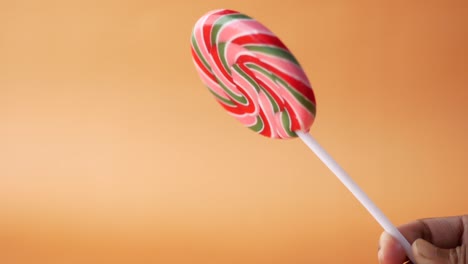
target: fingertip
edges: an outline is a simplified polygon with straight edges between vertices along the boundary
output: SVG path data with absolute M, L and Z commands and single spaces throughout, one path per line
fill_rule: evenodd
M 379 247 L 378 256 L 378 260 L 380 264 L 383 264 L 384 262 L 383 253 L 382 255 L 382 251 Z
M 425 240 L 421 239 L 417 239 L 412 245 L 412 247 L 413 253 L 415 257 L 418 262 L 421 262 L 421 260 L 428 259 L 436 259 L 439 257 L 443 256 L 445 254 L 442 254 L 444 251 L 438 248 L 429 242 Z
M 403 248 L 391 235 L 386 232 L 383 232 L 380 237 L 379 242 L 379 248 L 378 257 L 380 264 L 400 264 L 406 261 L 406 254 Z

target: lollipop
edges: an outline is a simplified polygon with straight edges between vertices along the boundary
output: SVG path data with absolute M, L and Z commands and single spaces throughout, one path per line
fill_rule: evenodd
M 274 138 L 287 138 L 296 137 L 295 131 L 301 131 L 308 132 L 315 116 L 315 98 L 308 80 L 298 62 L 283 43 L 274 34 L 261 24 L 243 14 L 229 10 L 222 10 L 209 13 L 196 23 L 192 38 L 192 53 L 195 64 L 202 80 L 218 101 L 228 112 L 243 124 L 261 135 Z
M 245 126 L 266 137 L 285 139 L 299 137 L 311 149 L 352 193 L 386 231 L 398 240 L 405 250 L 409 259 L 413 261 L 411 246 L 398 230 L 350 177 L 317 142 L 309 133 L 310 128 L 316 116 L 316 103 L 314 93 L 307 77 L 298 61 L 278 37 L 262 24 L 250 17 L 236 11 L 223 9 L 209 12 L 197 21 L 193 30 L 191 40 L 191 48 L 193 60 L 196 68 L 202 81 L 220 105 Z

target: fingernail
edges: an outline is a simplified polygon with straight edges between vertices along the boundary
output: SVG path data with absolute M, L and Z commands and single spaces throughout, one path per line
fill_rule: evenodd
M 383 232 L 380 238 L 380 246 L 381 248 L 383 244 L 387 244 L 391 242 L 390 241 L 394 239 L 389 233 L 385 232 Z M 400 243 L 394 243 L 397 248 L 395 249 L 399 250 L 403 248 L 402 247 Z
M 385 252 L 386 247 L 387 249 L 391 244 L 392 250 L 392 251 L 395 250 L 399 251 L 403 249 L 399 243 L 394 243 L 392 236 L 388 233 L 387 232 L 383 232 L 380 237 L 379 242 L 378 259 L 380 263 L 383 263 L 385 258 L 387 258 L 386 254 L 388 254 L 388 252 Z
M 379 263 L 383 263 L 383 254 L 382 249 L 381 251 L 379 247 L 378 255 L 378 259 Z
M 431 259 L 437 256 L 437 249 L 430 243 L 422 239 L 417 239 L 413 244 L 416 254 L 420 255 L 422 257 L 427 259 Z
M 380 237 L 379 239 L 378 250 L 378 259 L 379 263 L 383 263 L 383 253 L 382 246 L 385 233 L 386 232 L 383 232 Z

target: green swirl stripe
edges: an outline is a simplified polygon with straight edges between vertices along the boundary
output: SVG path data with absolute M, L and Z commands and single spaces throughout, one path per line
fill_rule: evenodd
M 269 91 L 264 88 L 260 85 L 248 74 L 243 70 L 236 63 L 234 66 L 233 64 L 233 69 L 239 74 L 254 87 L 258 94 L 261 90 L 262 91 L 266 94 L 269 101 L 273 109 L 274 113 L 278 113 L 280 108 L 278 104 L 274 99 L 273 97 L 269 92 Z
M 271 95 L 269 91 L 261 86 L 259 87 L 261 87 L 263 92 L 267 95 L 267 97 L 270 102 L 273 109 L 273 112 L 276 113 L 280 111 L 280 108 L 278 104 L 274 99 L 272 95 Z
M 281 58 L 289 61 L 297 65 L 298 66 L 300 66 L 299 62 L 296 59 L 291 53 L 281 48 L 273 46 L 257 45 L 245 45 L 244 48 L 250 51 L 253 51 Z
M 292 137 L 296 137 L 297 136 L 295 132 L 294 132 L 290 129 L 291 125 L 291 120 L 290 115 L 287 109 L 286 109 L 282 112 L 281 113 L 281 119 L 283 124 L 282 128 L 283 127 L 288 135 Z
M 223 65 L 223 66 L 227 72 L 231 75 L 231 71 L 227 62 L 225 54 L 226 43 L 218 43 L 217 50 L 218 48 L 218 54 L 221 61 Z
M 226 43 L 218 43 L 217 42 L 219 32 L 223 26 L 232 21 L 241 19 L 248 20 L 252 20 L 251 18 L 245 15 L 241 14 L 229 14 L 231 15 L 226 15 L 219 18 L 213 25 L 211 33 L 211 45 L 216 45 L 216 42 L 217 44 L 218 54 L 224 67 L 229 74 L 231 74 L 231 72 L 228 64 L 225 57 L 225 53 Z
M 206 86 L 209 90 L 214 96 L 225 104 L 231 107 L 236 107 L 236 104 L 232 102 L 232 101 L 221 96 L 217 93 L 212 90 L 209 86 Z
M 246 66 L 260 72 L 269 78 L 275 83 L 279 83 L 287 89 L 296 99 L 302 105 L 307 109 L 309 110 L 315 115 L 316 111 L 315 106 L 316 105 L 307 98 L 298 92 L 293 88 L 285 81 L 281 78 L 275 75 L 262 67 L 252 63 L 250 63 Z
M 260 87 L 256 81 L 243 70 L 242 70 L 238 64 L 234 64 L 233 67 L 233 69 L 247 81 L 254 87 L 257 93 L 260 91 Z
M 256 121 L 257 122 L 253 125 L 249 127 L 252 130 L 258 133 L 262 131 L 264 128 L 264 123 L 260 116 L 257 116 Z
M 228 87 L 226 87 L 222 81 L 221 82 L 217 76 L 215 76 L 216 79 L 218 83 L 225 92 L 232 98 L 236 101 L 243 105 L 248 105 L 248 101 L 243 95 L 239 96 L 231 91 Z
M 263 91 L 266 95 L 273 109 L 273 112 L 276 113 L 280 111 L 280 107 L 278 103 L 271 94 L 270 91 L 257 83 L 259 88 Z M 268 75 L 267 77 L 269 77 Z
M 209 64 L 205 59 L 205 58 L 202 54 L 199 48 L 199 46 L 197 42 L 194 34 L 192 34 L 191 41 L 195 51 L 198 57 L 202 62 L 205 67 L 211 71 L 211 68 Z
M 221 28 L 233 20 L 241 19 L 248 20 L 253 20 L 250 17 L 243 14 L 231 14 L 229 15 L 224 15 L 214 22 L 211 33 L 211 45 L 216 45 L 217 41 L 218 33 Z
M 285 87 L 286 87 L 289 92 L 298 100 L 301 105 L 302 105 L 312 113 L 313 113 L 314 116 L 316 112 L 316 107 L 314 103 L 313 103 L 306 97 L 293 88 L 285 81 L 281 78 L 275 75 L 272 75 L 274 79 L 275 79 Z

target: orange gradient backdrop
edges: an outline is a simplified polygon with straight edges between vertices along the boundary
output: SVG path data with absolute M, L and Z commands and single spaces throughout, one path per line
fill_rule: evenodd
M 299 140 L 271 140 L 254 134 L 225 113 L 215 102 L 199 80 L 191 61 L 189 41 L 192 26 L 201 15 L 212 9 L 231 8 L 255 17 L 280 36 L 300 61 L 312 82 L 318 102 L 318 115 L 311 132 L 397 225 L 417 218 L 467 213 L 468 103 L 468 6 L 466 1 L 209 1 L 198 3 L 186 1 L 103 0 L 93 1 L 14 0 L 0 2 L 0 263 L 189 263 L 193 264 L 358 263 L 377 263 L 377 241 L 382 229 L 340 183 Z

